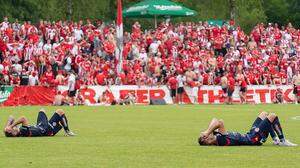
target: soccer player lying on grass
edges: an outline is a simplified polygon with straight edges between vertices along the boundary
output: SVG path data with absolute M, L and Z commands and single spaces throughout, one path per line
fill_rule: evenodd
M 68 121 L 66 115 L 65 115 L 63 110 L 59 109 L 55 112 L 49 121 L 43 109 L 42 108 L 38 114 L 37 121 L 36 125 L 30 125 L 28 120 L 24 117 L 22 117 L 15 121 L 14 120 L 13 116 L 10 116 L 4 129 L 4 133 L 6 137 L 31 137 L 48 136 L 52 136 L 56 135 L 63 127 L 66 136 L 74 136 L 75 134 L 69 130 L 68 125 Z M 18 125 L 22 125 L 20 126 L 18 128 Z
M 275 145 L 284 146 L 297 146 L 297 144 L 294 144 L 285 139 L 278 117 L 273 113 L 268 114 L 267 112 L 261 112 L 258 117 L 254 122 L 249 132 L 243 135 L 239 133 L 231 132 L 226 131 L 223 120 L 213 119 L 206 130 L 200 134 L 198 141 L 200 145 L 206 145 L 227 146 L 250 145 L 261 145 L 266 141 L 269 134 L 270 134 L 272 138 Z

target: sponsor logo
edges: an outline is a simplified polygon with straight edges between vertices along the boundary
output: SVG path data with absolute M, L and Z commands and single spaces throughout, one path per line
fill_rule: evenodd
M 194 12 L 186 12 L 186 16 L 194 15 Z
M 154 5 L 155 8 L 159 10 L 171 10 L 175 11 L 178 10 L 182 10 L 182 7 L 180 6 L 172 5 L 168 6 L 164 5 Z
M 10 92 L 6 90 L 4 91 L 0 91 L 0 102 L 4 102 L 6 100 L 8 100 L 6 99 L 10 96 Z
M 149 5 L 144 5 L 142 6 L 137 6 L 131 7 L 126 10 L 126 12 L 134 12 L 143 10 L 149 7 Z

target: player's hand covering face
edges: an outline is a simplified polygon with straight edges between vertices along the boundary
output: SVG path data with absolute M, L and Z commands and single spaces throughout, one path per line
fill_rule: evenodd
M 204 134 L 206 133 L 201 133 L 201 136 L 200 134 L 199 140 L 198 140 L 200 145 L 213 145 L 215 141 L 215 136 L 211 134 L 209 135 Z
M 18 135 L 19 131 L 16 127 L 13 128 L 9 126 L 5 128 L 4 131 L 7 137 L 8 136 L 14 137 Z

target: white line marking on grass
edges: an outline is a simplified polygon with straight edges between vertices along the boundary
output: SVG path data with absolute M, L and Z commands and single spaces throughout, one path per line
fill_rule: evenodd
M 300 120 L 300 116 L 294 116 L 296 117 L 292 117 L 291 119 L 296 120 Z

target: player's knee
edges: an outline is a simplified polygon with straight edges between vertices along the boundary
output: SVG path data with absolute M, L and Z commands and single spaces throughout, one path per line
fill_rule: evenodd
M 259 114 L 259 118 L 264 119 L 269 115 L 267 112 L 264 111 Z
M 56 112 L 57 114 L 62 115 L 64 114 L 64 111 L 61 109 L 57 109 Z
M 266 117 L 272 122 L 273 122 L 277 116 L 275 113 L 271 113 Z

